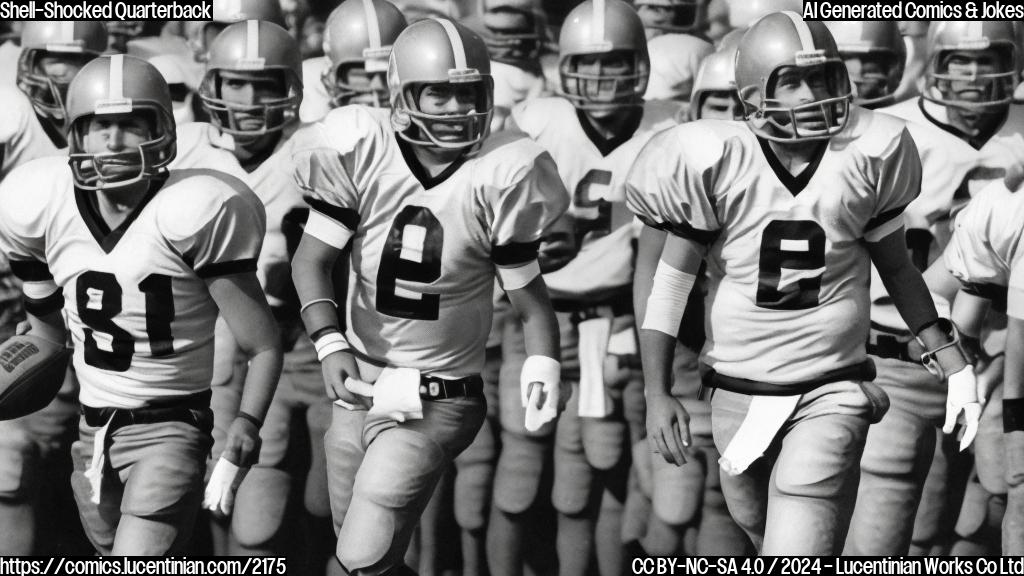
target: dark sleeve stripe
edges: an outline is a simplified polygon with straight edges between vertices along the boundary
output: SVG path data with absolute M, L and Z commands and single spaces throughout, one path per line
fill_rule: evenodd
M 990 300 L 994 309 L 998 312 L 1005 313 L 1007 305 L 1008 293 L 1007 287 L 990 283 L 964 283 L 964 291 L 969 294 L 985 299 Z
M 350 230 L 355 231 L 361 218 L 357 210 L 339 207 L 318 199 L 310 197 L 304 198 L 311 208 L 335 220 L 343 225 Z
M 491 256 L 492 261 L 497 265 L 502 266 L 512 266 L 527 263 L 537 258 L 540 244 L 540 240 L 529 243 L 512 243 L 505 245 L 492 247 Z
M 54 279 L 46 263 L 32 260 L 10 260 L 10 267 L 13 274 L 18 278 L 24 282 L 40 282 Z
M 39 299 L 31 298 L 27 296 L 23 296 L 23 302 L 26 312 L 34 316 L 39 317 L 58 311 L 64 307 L 64 299 L 62 289 L 59 289 L 49 296 Z
M 195 270 L 197 276 L 204 279 L 240 273 L 253 272 L 257 271 L 257 261 L 254 257 L 253 259 L 247 259 L 215 263 L 204 266 L 199 269 Z
M 697 229 L 685 223 L 676 224 L 655 222 L 647 217 L 638 215 L 641 221 L 647 226 L 673 234 L 677 236 L 691 240 L 705 246 L 714 242 L 718 235 L 718 231 L 705 230 Z
M 865 230 L 872 230 L 897 217 L 904 212 L 906 205 L 904 205 L 899 207 L 882 213 L 868 221 Z

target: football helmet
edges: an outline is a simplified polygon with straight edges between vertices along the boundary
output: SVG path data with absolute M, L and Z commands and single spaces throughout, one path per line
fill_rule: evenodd
M 94 21 L 26 21 L 22 29 L 21 38 L 22 49 L 17 68 L 17 86 L 27 95 L 39 116 L 61 121 L 65 118 L 65 101 L 70 80 L 54 79 L 44 73 L 39 66 L 40 58 L 48 55 L 61 54 L 92 59 L 102 54 L 107 49 L 107 34 L 102 22 Z
M 124 55 L 101 56 L 88 63 L 73 80 L 68 90 L 67 105 L 69 160 L 76 186 L 90 191 L 128 185 L 154 176 L 174 159 L 176 154 L 176 135 L 172 104 L 168 86 L 157 69 L 142 59 Z M 152 139 L 140 145 L 136 150 L 104 153 L 89 153 L 85 151 L 83 141 L 91 118 L 96 115 L 125 113 L 146 114 L 153 129 Z M 122 170 L 126 166 L 138 167 L 134 175 L 125 177 Z
M 737 50 L 735 72 L 738 94 L 744 109 L 744 119 L 757 135 L 773 141 L 788 142 L 829 139 L 842 130 L 846 124 L 852 99 L 852 92 L 847 70 L 832 36 L 823 23 L 815 21 L 804 21 L 797 13 L 786 11 L 766 15 L 756 22 L 742 37 Z M 822 66 L 829 96 L 797 106 L 785 106 L 773 97 L 780 69 L 792 67 L 804 68 Z M 815 128 L 814 124 L 823 124 L 825 128 Z
M 634 4 L 644 23 L 644 28 L 664 33 L 697 33 L 705 26 L 707 0 L 634 0 Z M 656 13 L 657 17 L 644 18 L 645 12 Z M 650 11 L 642 10 L 646 7 L 650 7 Z
M 1003 107 L 1010 104 L 1024 64 L 1018 39 L 1015 23 L 1007 21 L 943 21 L 933 23 L 929 30 L 927 41 L 927 61 L 925 71 L 925 86 L 922 96 L 927 100 L 941 105 L 969 110 L 978 110 Z M 981 74 L 976 72 L 967 74 L 949 72 L 946 57 L 951 51 L 978 52 L 988 50 L 994 52 L 998 60 L 998 71 Z M 959 85 L 966 87 L 969 93 L 981 95 L 976 99 L 966 99 L 959 96 L 954 87 Z
M 449 149 L 469 148 L 478 144 L 487 136 L 494 105 L 493 100 L 494 84 L 490 69 L 490 61 L 483 40 L 466 27 L 445 19 L 427 19 L 410 25 L 395 41 L 389 63 L 387 76 L 392 105 L 392 123 L 401 138 L 413 144 Z M 425 113 L 420 110 L 418 96 L 423 85 L 436 83 L 473 84 L 477 86 L 477 102 L 474 110 L 467 113 L 442 115 Z M 459 127 L 465 137 L 457 141 L 440 138 L 432 128 L 439 125 Z
M 860 59 L 860 68 L 855 72 L 851 71 L 850 81 L 858 88 L 855 102 L 863 107 L 874 108 L 894 102 L 894 94 L 901 81 L 906 60 L 906 46 L 900 32 L 898 23 L 894 21 L 830 21 L 825 23 L 835 40 L 843 60 Z M 878 64 L 880 70 L 864 70 L 865 64 Z
M 321 80 L 334 107 L 346 105 L 355 97 L 360 96 L 359 102 L 379 107 L 390 106 L 390 96 L 384 86 L 380 91 L 368 86 L 358 86 L 349 82 L 349 72 L 358 68 L 369 74 L 386 73 L 392 46 L 399 35 L 407 26 L 405 18 L 395 6 L 386 0 L 346 0 L 331 13 L 327 21 L 324 37 L 323 49 L 331 64 L 322 74 Z
M 284 15 L 278 0 L 214 0 L 212 11 L 213 21 L 186 22 L 186 34 L 188 43 L 197 62 L 205 62 L 208 48 L 213 39 L 230 24 L 247 20 L 261 20 L 271 22 L 285 28 L 287 27 Z
M 743 120 L 742 107 L 736 94 L 735 67 L 736 54 L 740 40 L 743 35 L 743 30 L 735 30 L 724 36 L 717 51 L 704 59 L 697 74 L 691 95 L 689 113 L 691 119 L 700 119 L 702 106 L 707 96 L 712 95 L 728 96 L 734 102 L 733 111 L 735 120 Z
M 559 41 L 559 71 L 561 84 L 559 94 L 572 102 L 578 110 L 603 110 L 642 105 L 650 74 L 650 63 L 644 26 L 635 10 L 621 0 L 586 0 L 569 13 L 562 26 Z M 580 56 L 607 54 L 618 51 L 624 52 L 632 56 L 633 70 L 624 74 L 588 73 L 578 71 Z
M 487 47 L 492 60 L 516 66 L 523 63 L 536 62 L 540 55 L 545 39 L 543 14 L 536 0 L 480 0 L 481 14 L 473 20 L 479 20 L 478 28 Z
M 199 93 L 203 106 L 210 115 L 210 122 L 220 130 L 233 136 L 254 137 L 281 130 L 297 117 L 302 98 L 302 63 L 298 46 L 294 38 L 283 28 L 267 21 L 250 20 L 232 24 L 217 36 L 208 52 L 207 69 L 199 88 Z M 273 101 L 245 104 L 230 102 L 221 97 L 222 73 L 226 71 L 243 73 L 280 79 L 284 88 L 284 96 Z M 242 129 L 238 114 L 262 119 L 260 128 L 255 129 Z

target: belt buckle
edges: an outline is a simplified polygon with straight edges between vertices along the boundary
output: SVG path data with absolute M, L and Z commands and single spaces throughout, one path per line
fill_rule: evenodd
M 428 383 L 428 393 L 430 397 L 435 398 L 441 398 L 441 390 L 440 383 L 435 379 L 431 379 Z

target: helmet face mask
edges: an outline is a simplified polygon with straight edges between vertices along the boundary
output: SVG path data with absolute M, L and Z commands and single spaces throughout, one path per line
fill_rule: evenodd
M 562 96 L 571 100 L 577 109 L 588 111 L 599 111 L 612 110 L 639 104 L 646 89 L 649 76 L 649 63 L 631 51 L 615 51 L 604 54 L 578 55 L 563 59 L 560 66 Z
M 407 85 L 394 105 L 401 108 L 411 123 L 408 130 L 402 132 L 404 139 L 414 144 L 445 149 L 460 149 L 476 145 L 486 137 L 493 112 L 493 79 L 488 76 L 477 81 L 462 83 L 427 83 Z M 447 93 L 460 104 L 464 105 L 472 100 L 472 107 L 466 106 L 469 110 L 452 113 L 425 111 L 423 106 L 424 94 L 429 90 L 436 90 L 441 93 Z M 473 95 L 469 97 L 464 96 L 467 89 L 472 89 Z
M 757 126 L 760 135 L 770 140 L 786 142 L 829 139 L 844 128 L 849 115 L 849 108 L 852 95 L 847 72 L 842 62 L 828 62 L 801 70 L 782 66 L 771 74 L 760 91 L 761 97 L 760 105 L 752 112 L 749 107 L 750 89 L 740 91 L 740 98 L 747 107 L 747 120 Z M 787 84 L 791 86 L 797 77 L 802 84 L 809 86 L 815 97 L 812 101 L 803 102 L 794 100 L 792 94 L 783 95 L 779 88 Z
M 1021 53 L 1022 47 L 1018 45 L 1019 23 L 1003 21 L 944 22 L 935 22 L 929 29 L 925 81 L 922 96 L 930 102 L 968 113 L 1000 113 L 1011 103 L 1024 63 Z
M 76 187 L 88 190 L 101 190 L 128 186 L 156 176 L 176 157 L 176 136 L 171 97 L 166 83 L 156 68 L 141 60 L 129 56 L 115 55 L 94 60 L 83 69 L 72 83 L 68 95 L 68 129 L 69 161 Z M 134 148 L 114 151 L 103 150 L 92 137 L 92 130 L 103 129 L 104 122 L 93 122 L 105 117 L 115 124 L 127 117 L 133 120 L 144 119 L 148 134 L 138 142 L 130 142 Z
M 370 72 L 366 70 L 364 60 L 338 62 L 322 72 L 321 81 L 330 99 L 332 107 L 338 107 L 350 104 L 358 104 L 378 108 L 390 108 L 390 97 L 386 85 L 385 70 Z
M 256 138 L 282 130 L 297 118 L 302 98 L 301 59 L 297 44 L 287 31 L 272 23 L 253 20 L 233 24 L 220 33 L 209 49 L 207 71 L 198 90 L 203 106 L 210 113 L 210 122 L 221 131 L 237 138 Z M 240 83 L 241 91 L 232 91 L 231 83 Z M 248 84 L 252 93 L 245 94 L 243 84 Z M 267 91 L 266 85 L 274 87 Z
M 980 111 L 993 108 L 1000 109 L 1011 103 L 1016 82 L 1012 62 L 1013 54 L 991 48 L 980 50 L 961 50 L 943 51 L 933 57 L 937 60 L 930 65 L 931 72 L 928 76 L 928 87 L 941 95 L 941 101 L 944 105 L 971 111 Z
M 856 88 L 855 104 L 869 108 L 874 108 L 894 102 L 894 93 L 899 84 L 902 77 L 903 63 L 892 54 L 874 52 L 861 54 L 844 54 L 844 61 L 850 76 L 850 81 Z

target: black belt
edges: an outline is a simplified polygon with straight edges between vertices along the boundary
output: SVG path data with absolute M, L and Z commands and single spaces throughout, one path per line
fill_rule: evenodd
M 458 379 L 445 379 L 434 376 L 421 375 L 419 392 L 421 399 L 431 401 L 467 397 L 483 397 L 483 378 L 479 375 L 474 375 Z
M 848 380 L 867 381 L 873 380 L 876 375 L 874 363 L 869 358 L 863 362 L 831 371 L 811 380 L 789 384 L 773 384 L 722 375 L 710 369 L 702 378 L 702 387 L 707 388 L 717 388 L 743 394 L 769 396 L 786 396 L 801 395 L 812 391 L 826 384 Z
M 212 430 L 212 418 L 201 419 L 194 411 L 210 410 L 211 389 L 202 392 L 133 409 L 112 408 L 110 407 L 98 408 L 82 405 L 81 412 L 90 427 L 102 427 L 109 422 L 108 435 L 123 426 L 138 424 L 147 424 L 167 422 L 183 422 L 194 426 L 201 431 L 208 433 Z
M 921 356 L 925 351 L 916 340 L 901 341 L 892 335 L 880 334 L 876 336 L 872 333 L 872 341 L 869 340 L 867 347 L 868 354 L 883 358 L 900 360 L 906 362 L 913 363 L 921 365 Z

